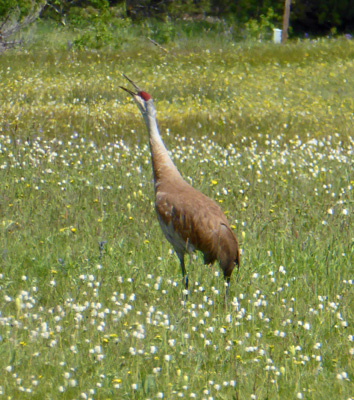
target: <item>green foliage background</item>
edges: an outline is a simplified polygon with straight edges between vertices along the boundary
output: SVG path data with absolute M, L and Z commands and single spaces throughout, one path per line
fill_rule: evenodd
M 213 16 L 212 26 L 216 25 L 221 21 L 234 29 L 238 30 L 246 24 L 262 24 L 266 21 L 274 26 L 281 27 L 281 22 L 284 6 L 284 0 L 241 0 L 237 1 L 223 0 L 218 1 L 212 0 L 147 0 L 119 1 L 97 0 L 76 1 L 72 0 L 48 0 L 47 6 L 42 13 L 42 18 L 53 19 L 62 23 L 70 23 L 77 27 L 93 23 L 97 25 L 97 19 L 102 24 L 110 25 L 115 24 L 114 19 L 128 17 L 138 23 L 144 20 L 158 19 L 168 23 L 172 20 L 184 20 L 186 16 L 200 22 L 201 17 Z M 307 34 L 314 35 L 320 35 L 332 33 L 349 33 L 354 31 L 354 8 L 351 0 L 325 0 L 321 1 L 313 0 L 298 0 L 291 3 L 290 34 L 294 36 Z M 15 10 L 22 15 L 26 15 L 38 0 L 3 0 L 0 4 L 0 16 L 4 17 Z
M 40 0 L 39 1 L 23 0 L 2 0 L 0 3 L 0 18 L 3 18 L 14 13 L 21 19 L 24 16 L 28 15 L 36 4 L 40 4 L 44 2 Z

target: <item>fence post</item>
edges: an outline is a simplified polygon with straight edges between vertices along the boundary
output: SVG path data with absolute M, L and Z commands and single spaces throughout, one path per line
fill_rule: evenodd
M 290 10 L 291 0 L 285 0 L 284 12 L 283 17 L 283 27 L 281 37 L 281 43 L 285 43 L 285 42 L 287 39 L 288 35 L 288 31 L 290 15 Z

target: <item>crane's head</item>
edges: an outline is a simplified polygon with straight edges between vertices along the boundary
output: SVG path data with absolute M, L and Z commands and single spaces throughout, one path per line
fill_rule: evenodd
M 123 73 L 123 75 L 132 85 L 135 88 L 136 92 L 131 91 L 131 90 L 121 86 L 119 87 L 131 95 L 136 103 L 144 118 L 147 115 L 153 115 L 154 117 L 154 113 L 155 111 L 153 105 L 153 101 L 150 95 L 146 92 L 142 90 L 130 79 L 125 75 Z

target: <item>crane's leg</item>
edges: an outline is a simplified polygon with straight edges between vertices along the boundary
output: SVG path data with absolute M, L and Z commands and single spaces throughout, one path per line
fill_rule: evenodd
M 188 276 L 186 273 L 185 265 L 184 260 L 184 253 L 181 254 L 177 253 L 177 254 L 179 258 L 181 267 L 182 275 L 182 283 L 184 286 L 185 290 L 188 290 Z M 188 295 L 186 295 L 186 300 L 188 297 Z
M 183 282 L 184 285 L 186 290 L 188 290 L 188 275 L 186 273 L 185 265 L 184 261 L 184 257 L 183 255 L 181 259 L 180 257 L 181 268 L 182 272 Z
M 225 278 L 226 287 L 225 290 L 225 308 L 228 309 L 228 302 L 229 290 L 230 280 L 230 276 L 226 277 Z

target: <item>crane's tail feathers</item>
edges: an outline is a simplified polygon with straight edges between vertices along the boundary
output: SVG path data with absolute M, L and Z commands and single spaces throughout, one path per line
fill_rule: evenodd
M 237 272 L 239 271 L 240 265 L 240 254 L 238 249 L 237 252 L 236 257 L 234 261 L 236 266 L 237 266 Z

